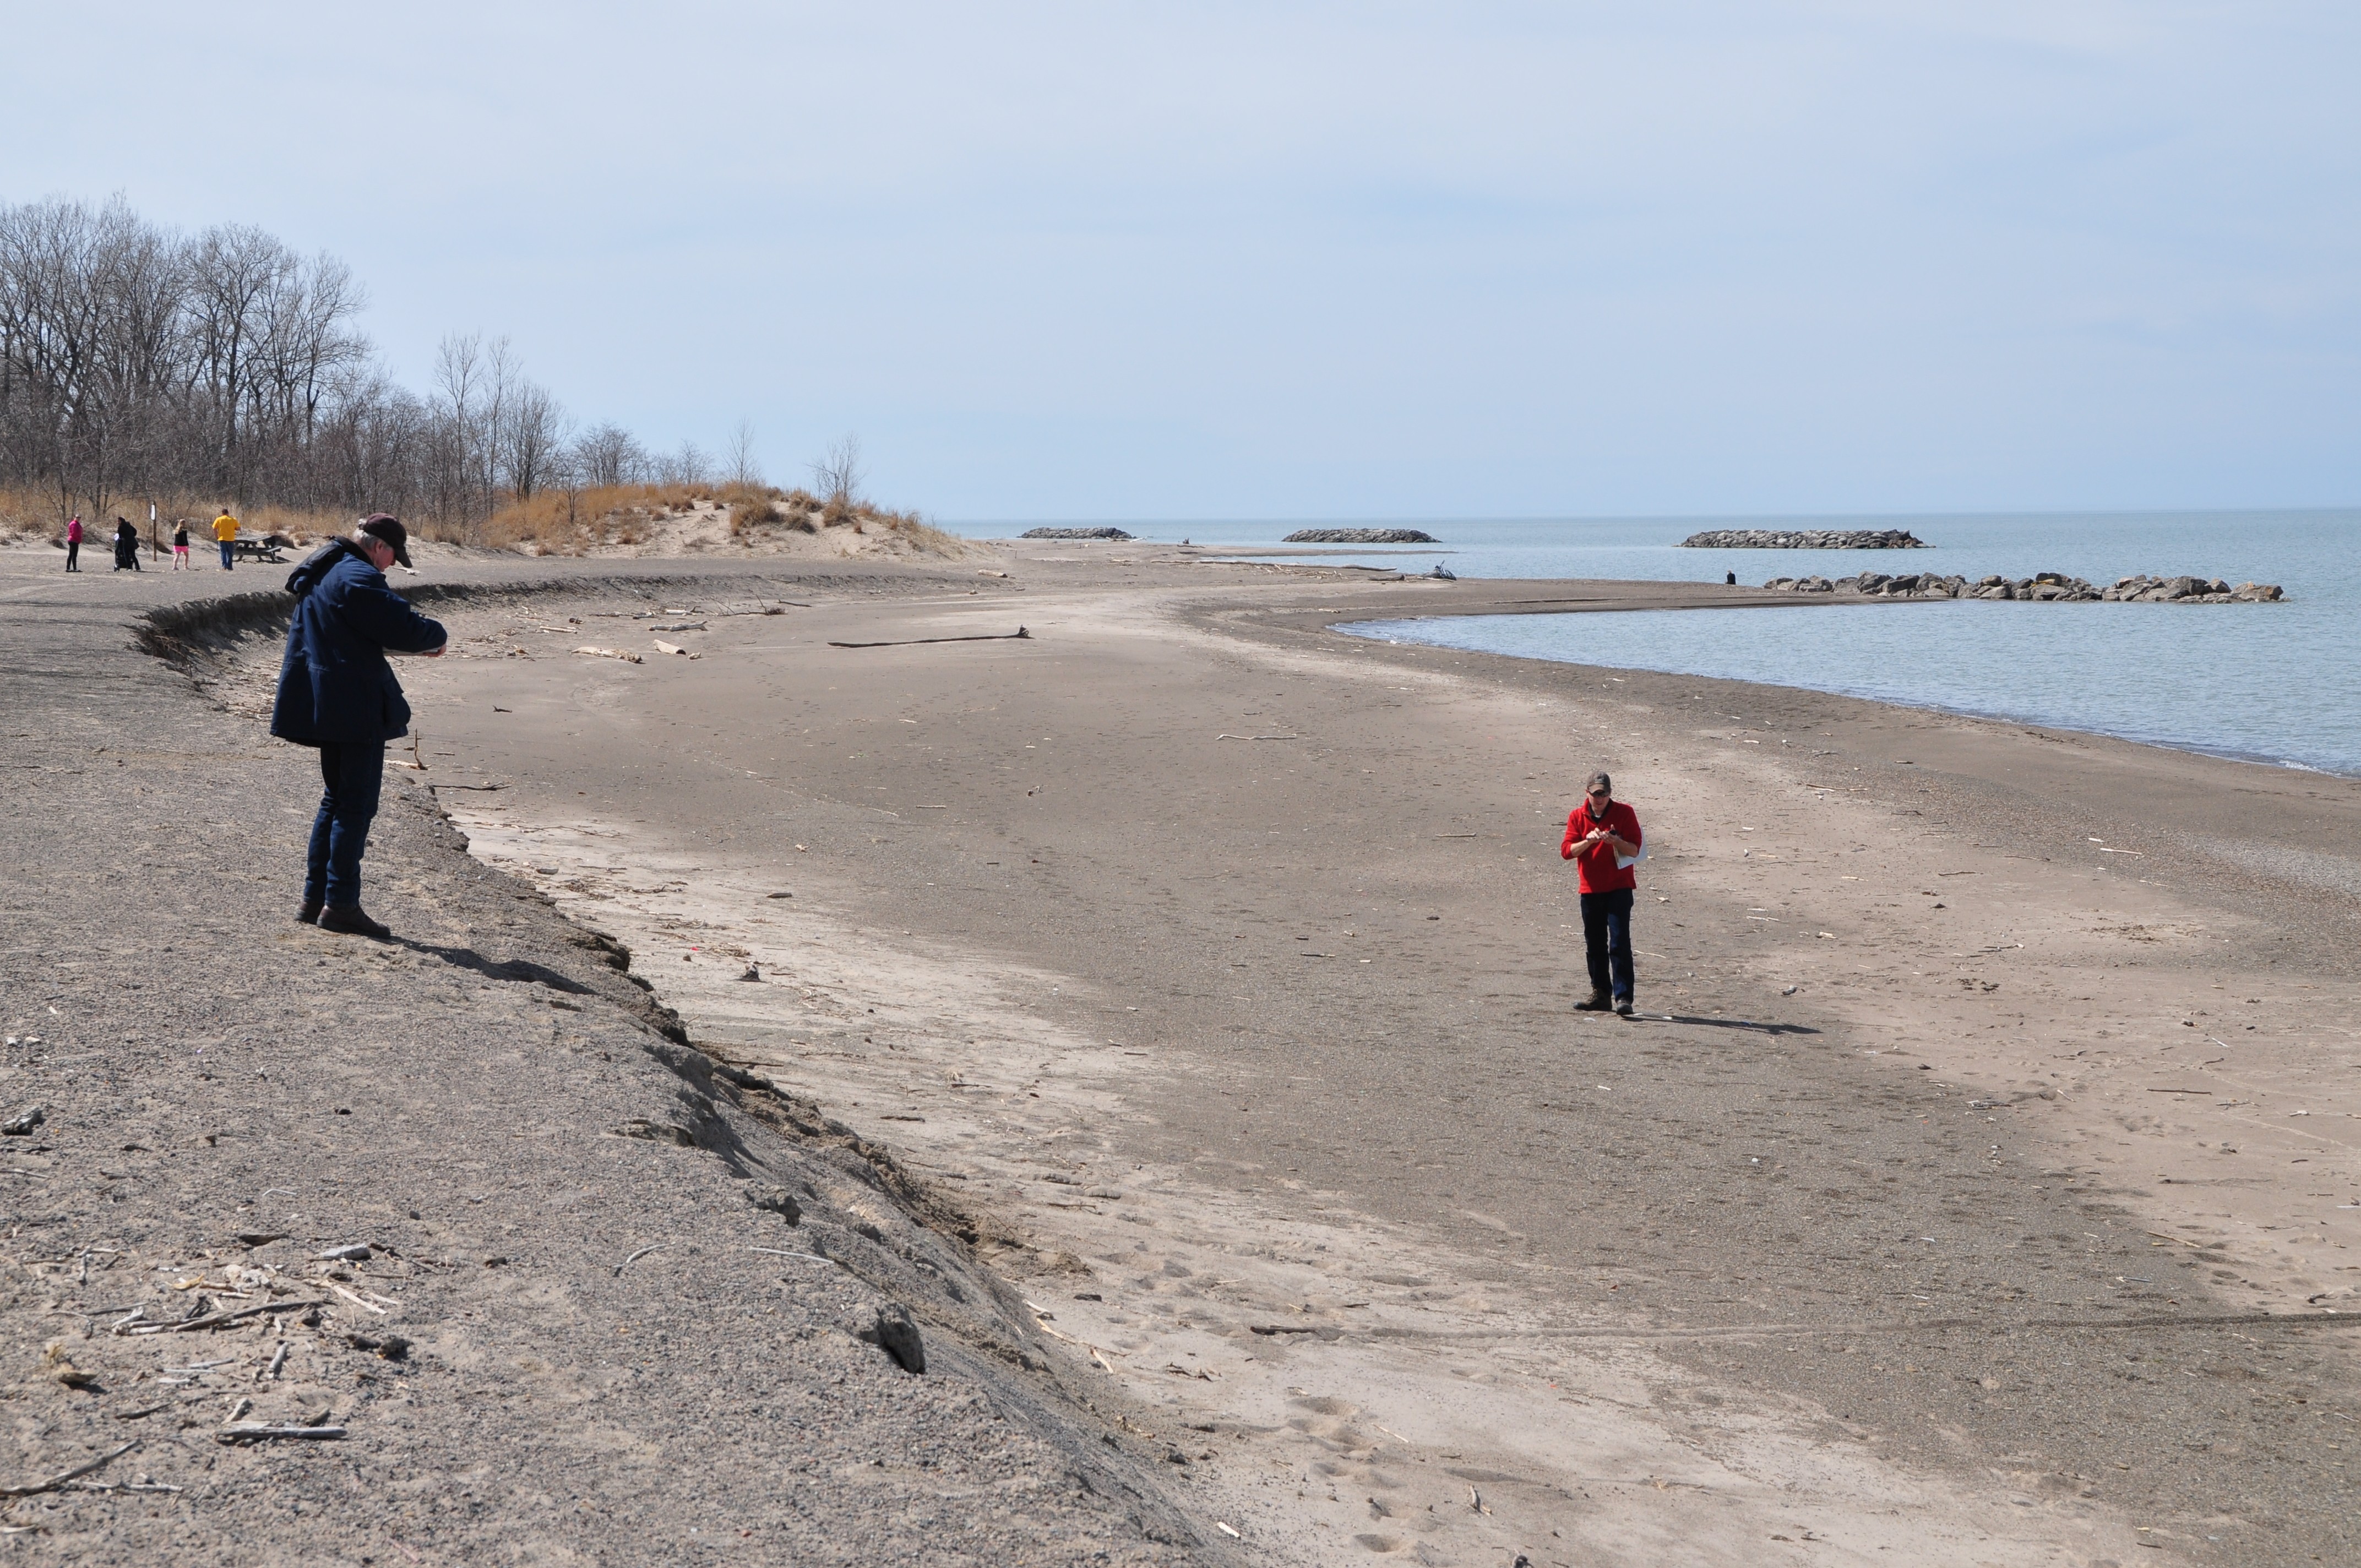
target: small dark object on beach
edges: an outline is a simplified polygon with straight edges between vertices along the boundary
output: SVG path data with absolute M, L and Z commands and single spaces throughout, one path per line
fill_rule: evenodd
M 1441 543 L 1435 537 L 1421 530 L 1400 528 L 1314 528 L 1300 530 L 1285 536 L 1283 543 L 1378 544 L 1403 544 Z
M 1020 536 L 1025 539 L 1048 540 L 1087 540 L 1128 541 L 1136 537 L 1122 529 L 1112 527 L 1068 528 L 1041 527 L 1029 530 Z
M 353 1348 L 372 1353 L 388 1361 L 403 1361 L 407 1359 L 412 1344 L 406 1337 L 397 1334 L 375 1336 L 356 1332 L 346 1335 L 346 1341 Z
M 0 1124 L 0 1135 L 17 1136 L 30 1135 L 46 1118 L 46 1106 L 35 1104 Z
M 1680 542 L 1683 548 L 1794 549 L 1894 549 L 1930 547 L 1905 530 L 1842 531 L 1813 530 L 1721 530 L 1697 532 Z
M 791 1226 L 800 1224 L 801 1213 L 799 1205 L 792 1194 L 780 1186 L 751 1185 L 743 1190 L 748 1201 L 758 1210 L 778 1213 Z
M 1438 562 L 1433 569 L 1424 576 L 1432 579 L 1446 581 L 1457 581 L 1456 575 L 1453 573 L 1442 563 Z
M 920 1330 L 903 1309 L 893 1307 L 878 1309 L 873 1328 L 863 1332 L 860 1337 L 883 1348 L 906 1371 L 914 1375 L 923 1374 L 927 1366 Z

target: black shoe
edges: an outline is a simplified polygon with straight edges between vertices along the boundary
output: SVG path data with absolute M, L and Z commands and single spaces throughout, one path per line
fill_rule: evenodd
M 1634 1003 L 1628 999 L 1614 1003 L 1614 1011 L 1620 1016 L 1628 1018 L 1634 1016 Z
M 321 900 L 304 900 L 300 906 L 296 917 L 299 923 L 315 925 L 319 923 L 324 905 Z
M 1609 1011 L 1611 1004 L 1609 997 L 1604 992 L 1594 992 L 1585 1001 L 1576 1004 L 1575 1011 L 1601 1012 Z
M 390 941 L 393 938 L 390 928 L 368 916 L 358 905 L 347 906 L 325 906 L 317 922 L 321 930 L 342 934 L 360 935 L 378 941 Z

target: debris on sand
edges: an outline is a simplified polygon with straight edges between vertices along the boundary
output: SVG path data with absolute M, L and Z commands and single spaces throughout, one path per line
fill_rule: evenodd
M 572 652 L 580 655 L 612 658 L 637 664 L 643 663 L 642 656 L 635 652 L 588 645 L 574 648 Z

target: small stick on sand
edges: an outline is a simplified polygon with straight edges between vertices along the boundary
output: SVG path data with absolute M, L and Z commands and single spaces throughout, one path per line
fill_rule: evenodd
M 1021 624 L 1016 632 L 1008 634 L 985 634 L 866 642 L 829 641 L 827 645 L 837 648 L 859 649 L 999 640 L 1031 640 L 1027 630 Z
M 135 1335 L 189 1332 L 221 1327 L 262 1314 L 303 1310 L 331 1303 L 316 1299 L 270 1303 L 177 1322 L 132 1326 L 139 1313 L 116 1324 L 112 1332 Z
M 626 1255 L 614 1269 L 615 1276 L 620 1277 L 630 1265 L 641 1257 L 660 1249 L 660 1244 L 642 1247 Z
M 388 1309 L 376 1305 L 358 1295 L 333 1282 L 327 1282 L 331 1290 L 376 1315 L 388 1315 Z
M 276 1380 L 287 1360 L 291 1346 L 283 1341 L 276 1349 L 267 1367 L 259 1374 L 258 1380 Z
M 0 1497 L 21 1497 L 38 1495 L 59 1489 L 82 1477 L 98 1471 L 115 1459 L 139 1446 L 141 1440 L 133 1440 L 88 1463 L 43 1482 L 10 1486 L 0 1487 Z
M 346 1427 L 333 1425 L 308 1426 L 256 1422 L 232 1422 L 225 1425 L 216 1436 L 219 1442 L 231 1442 L 253 1440 L 292 1439 L 334 1440 L 346 1436 Z
M 816 1253 L 756 1246 L 749 1246 L 747 1250 L 756 1253 L 826 1263 L 841 1267 L 835 1260 Z

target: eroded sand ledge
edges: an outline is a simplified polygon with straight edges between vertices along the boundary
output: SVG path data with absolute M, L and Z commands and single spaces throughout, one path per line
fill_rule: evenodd
M 2301 1560 L 2334 1537 L 2343 1472 L 2298 1452 L 2352 1409 L 2344 1364 L 2316 1330 L 2278 1321 L 2339 1280 L 2350 1227 L 2276 1252 L 2262 1227 L 2313 1217 L 2284 1177 L 2308 1140 L 2233 1092 L 2160 1121 L 2142 1080 L 2191 1028 L 2250 1054 L 2186 1068 L 2326 1120 L 2350 1113 L 2309 1047 L 2349 1017 L 2350 789 L 2141 749 L 1732 685 L 1345 643 L 1321 629 L 1368 614 L 1678 602 L 1680 585 L 1351 585 L 1257 567 L 1218 590 L 1142 551 L 1080 572 L 1024 559 L 980 593 L 811 597 L 811 612 L 715 620 L 697 663 L 567 661 L 500 607 L 461 613 L 479 655 L 416 682 L 434 765 L 467 783 L 477 848 L 633 944 L 701 1043 L 818 1091 L 832 1114 L 908 1152 L 1022 1249 L 1000 1255 L 1058 1333 L 1099 1351 L 1180 1464 L 1174 1482 L 1281 1557 L 1528 1551 L 1535 1561 L 1756 1561 L 1776 1535 L 1861 1560 L 2042 1561 L 2116 1553 L 2138 1523 L 2242 1561 Z M 1572 889 L 1551 853 L 1568 776 L 1597 757 L 1612 766 L 1656 833 L 1642 996 L 1685 1023 L 1576 1025 L 1564 944 Z M 1022 613 L 1036 642 L 822 653 L 829 637 L 961 634 Z M 2272 1011 L 2224 1025 L 2225 970 L 2273 974 Z M 2214 788 L 2240 790 L 2246 838 L 2225 845 L 2191 832 Z M 2213 1157 L 2270 1163 L 2279 1178 L 2213 1188 Z M 686 583 L 644 603 L 711 604 L 718 585 Z M 2111 875 L 2106 850 L 2168 862 Z M 2240 1155 L 2206 1152 L 2235 1122 Z

